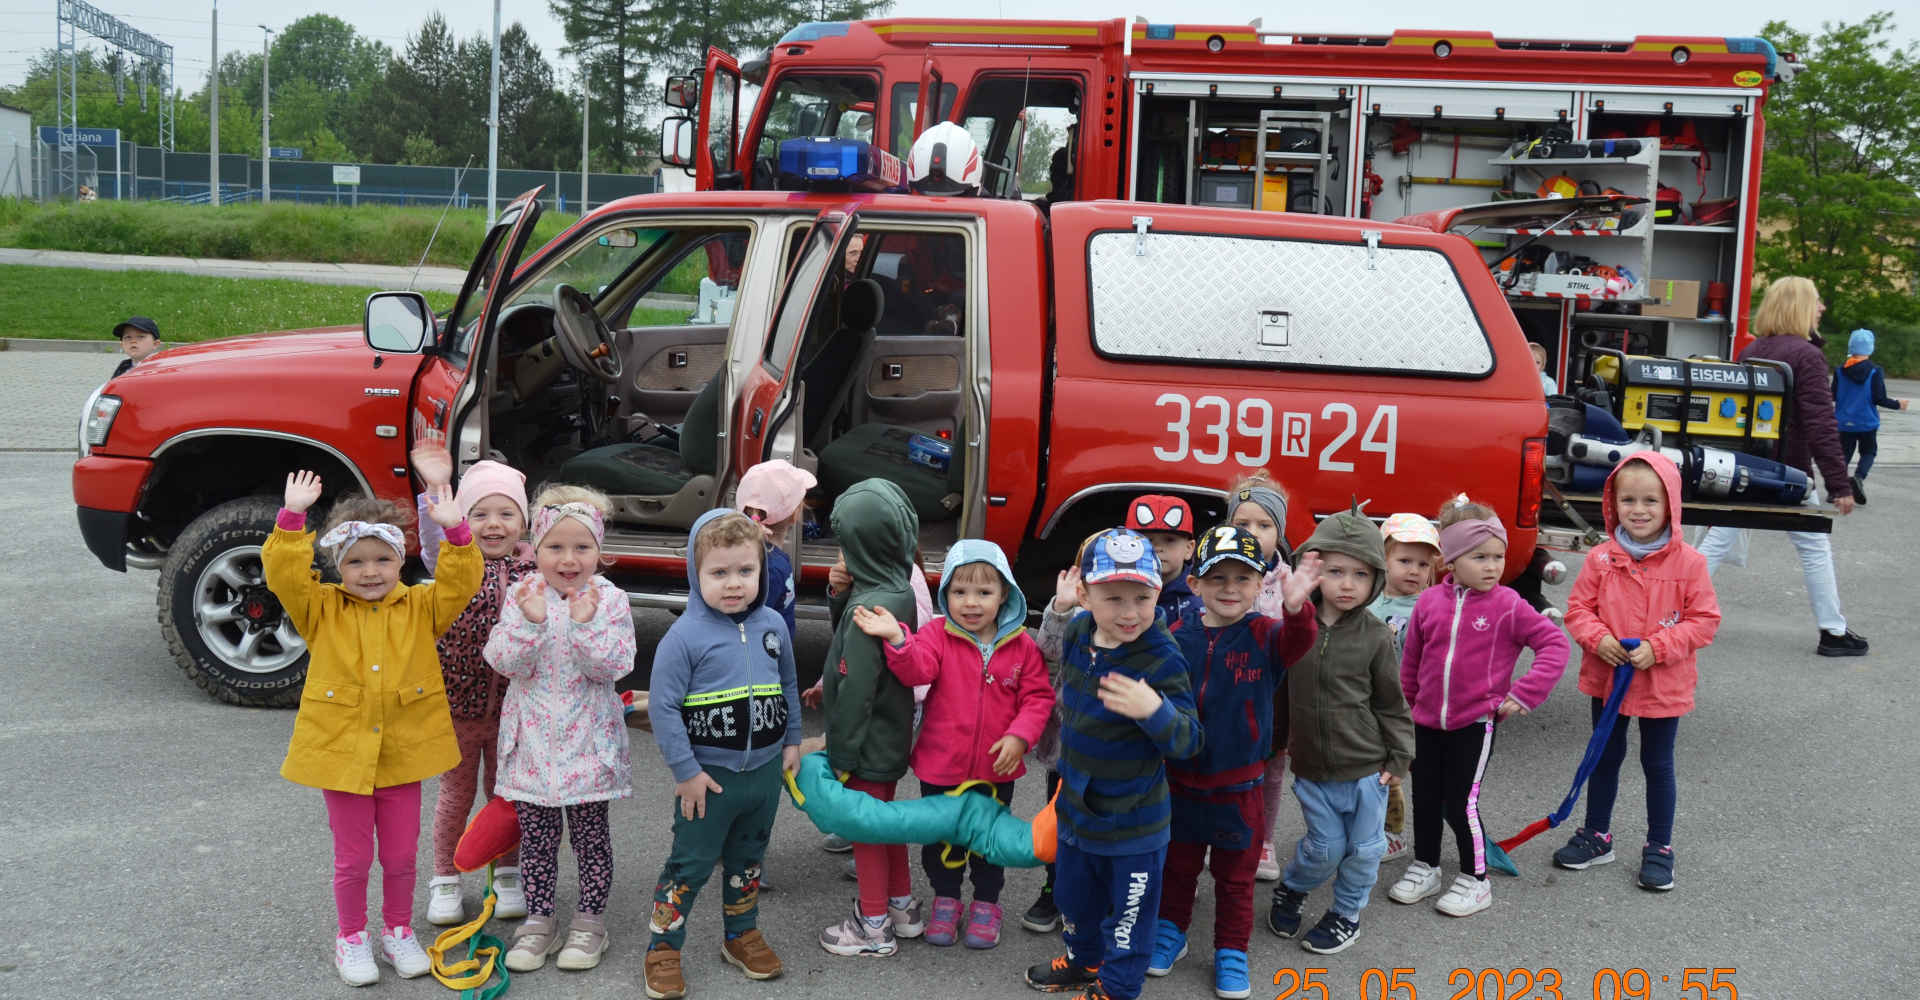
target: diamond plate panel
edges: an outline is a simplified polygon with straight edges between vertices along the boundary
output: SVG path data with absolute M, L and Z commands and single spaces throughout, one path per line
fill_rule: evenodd
M 1094 343 L 1105 354 L 1159 360 L 1171 358 L 1277 367 L 1307 366 L 1364 370 L 1400 370 L 1459 376 L 1482 376 L 1493 370 L 1492 348 L 1457 278 L 1443 254 L 1428 250 L 1382 247 L 1374 251 L 1375 268 L 1368 269 L 1368 247 L 1200 234 L 1146 234 L 1144 256 L 1136 253 L 1138 239 L 1133 232 L 1096 233 L 1089 248 Z

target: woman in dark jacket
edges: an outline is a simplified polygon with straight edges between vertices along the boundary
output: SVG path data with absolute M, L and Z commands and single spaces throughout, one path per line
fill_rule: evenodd
M 1833 504 L 1842 516 L 1852 512 L 1855 502 L 1842 454 L 1825 357 L 1817 344 L 1815 329 L 1825 307 L 1814 284 L 1804 277 L 1783 277 L 1771 283 L 1751 324 L 1756 339 L 1741 353 L 1740 360 L 1763 359 L 1785 362 L 1792 368 L 1793 403 L 1785 433 L 1784 462 L 1812 476 L 1816 465 Z M 1859 656 L 1868 652 L 1868 640 L 1850 631 L 1841 610 L 1828 534 L 1790 531 L 1787 536 L 1797 550 L 1820 635 L 1816 651 L 1823 656 Z M 1745 565 L 1745 530 L 1714 526 L 1707 531 L 1697 548 L 1707 557 L 1710 573 L 1726 560 Z

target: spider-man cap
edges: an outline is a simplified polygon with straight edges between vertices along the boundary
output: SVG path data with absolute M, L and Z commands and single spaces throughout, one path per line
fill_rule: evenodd
M 1192 513 L 1188 504 L 1180 497 L 1168 495 L 1143 495 L 1133 499 L 1129 505 L 1125 527 L 1135 531 L 1159 531 L 1176 533 L 1195 538 Z

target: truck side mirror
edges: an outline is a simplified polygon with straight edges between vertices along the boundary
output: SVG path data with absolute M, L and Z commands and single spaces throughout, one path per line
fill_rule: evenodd
M 420 292 L 380 292 L 369 296 L 366 303 L 364 334 L 369 347 L 379 352 L 407 354 L 419 353 L 433 331 L 433 315 L 426 299 Z
M 686 116 L 675 116 L 664 119 L 661 124 L 660 160 L 665 164 L 680 167 L 689 167 L 693 165 L 695 134 L 695 123 L 693 118 Z
M 686 76 L 670 76 L 665 83 L 664 103 L 671 107 L 690 110 L 697 108 L 700 90 L 700 78 L 697 74 Z

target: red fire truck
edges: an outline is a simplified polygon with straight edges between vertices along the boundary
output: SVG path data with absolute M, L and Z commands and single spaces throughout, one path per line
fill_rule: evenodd
M 1063 201 L 1107 198 L 1383 219 L 1420 216 L 1516 193 L 1617 193 L 1649 200 L 1638 221 L 1614 228 L 1478 225 L 1471 234 L 1492 262 L 1528 243 L 1526 281 L 1504 282 L 1527 338 L 1550 349 L 1550 371 L 1564 386 L 1586 374 L 1596 349 L 1643 355 L 1731 357 L 1746 341 L 1767 90 L 1799 67 L 1759 38 L 1641 36 L 1617 42 L 1508 39 L 1482 31 L 1403 31 L 1374 35 L 1301 35 L 1252 26 L 1053 21 L 896 19 L 796 26 L 762 59 L 744 65 L 711 51 L 703 75 L 675 80 L 668 100 L 690 110 L 664 127 L 692 133 L 693 164 L 699 189 L 778 186 L 772 159 L 779 142 L 798 136 L 859 137 L 901 155 L 926 123 L 951 119 L 972 130 L 988 158 L 990 193 Z M 1629 139 L 1641 150 L 1632 156 L 1588 156 L 1588 140 Z M 1597 273 L 1624 278 L 1598 296 L 1580 277 Z M 1516 156 L 1524 139 L 1563 139 Z M 1047 142 L 1029 141 L 1027 130 L 1045 127 Z

